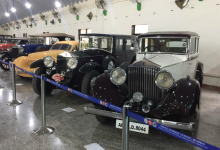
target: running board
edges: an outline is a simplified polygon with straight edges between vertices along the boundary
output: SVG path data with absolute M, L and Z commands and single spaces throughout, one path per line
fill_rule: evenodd
M 186 123 L 170 121 L 157 119 L 147 118 L 148 119 L 149 119 L 153 121 L 168 127 L 171 128 L 177 129 L 188 130 L 193 131 L 195 126 L 195 123 L 194 122 Z M 120 119 L 122 120 L 122 114 L 120 113 L 114 112 L 103 110 L 97 109 L 86 107 L 84 107 L 84 112 L 88 114 L 91 114 L 98 115 L 111 118 Z M 129 116 L 129 120 L 130 122 L 134 122 L 143 123 L 141 122 L 140 122 L 130 117 Z

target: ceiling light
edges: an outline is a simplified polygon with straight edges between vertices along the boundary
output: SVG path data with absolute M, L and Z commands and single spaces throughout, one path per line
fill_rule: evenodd
M 16 11 L 15 7 L 12 7 L 11 10 L 12 12 L 16 12 Z
M 31 5 L 29 2 L 26 2 L 25 5 L 28 9 L 32 6 Z
M 61 4 L 58 0 L 57 2 L 56 0 L 55 5 L 57 8 L 61 7 Z
M 7 12 L 6 11 L 5 16 L 9 17 L 11 15 Z

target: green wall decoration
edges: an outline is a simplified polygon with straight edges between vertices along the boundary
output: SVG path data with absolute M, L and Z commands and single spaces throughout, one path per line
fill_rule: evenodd
M 103 10 L 104 17 L 105 16 L 107 15 L 107 10 Z
M 61 23 L 61 19 L 58 19 L 59 23 Z
M 47 20 L 45 20 L 45 25 L 47 25 Z
M 76 20 L 79 20 L 79 15 L 76 15 Z
M 141 9 L 141 3 L 137 3 L 137 10 L 140 11 Z

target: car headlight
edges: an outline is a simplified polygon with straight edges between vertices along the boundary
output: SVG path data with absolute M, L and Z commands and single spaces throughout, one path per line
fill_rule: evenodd
M 12 48 L 8 46 L 7 49 L 7 51 L 11 51 Z
M 44 65 L 49 68 L 53 66 L 54 64 L 54 59 L 50 56 L 48 56 L 44 58 Z
M 24 49 L 23 47 L 19 47 L 19 54 L 23 53 Z
M 142 101 L 143 99 L 143 94 L 139 92 L 135 92 L 133 95 L 133 99 L 135 103 L 136 101 L 138 103 Z
M 75 69 L 77 67 L 78 61 L 76 58 L 70 58 L 69 60 L 68 58 L 67 65 L 69 69 Z
M 161 71 L 156 75 L 155 80 L 155 82 L 158 87 L 162 89 L 169 89 L 174 83 L 174 79 L 172 75 L 172 74 L 166 71 Z
M 113 69 L 110 73 L 110 79 L 113 84 L 118 85 L 123 85 L 121 84 L 125 83 L 126 79 L 126 73 L 123 69 L 118 67 L 118 68 Z

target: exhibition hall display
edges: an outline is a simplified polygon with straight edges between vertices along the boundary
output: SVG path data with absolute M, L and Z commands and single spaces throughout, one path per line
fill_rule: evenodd
M 49 0 L 45 1 L 29 0 L 3 0 L 0 4 L 0 108 L 0 133 L 3 137 L 0 141 L 0 149 L 35 149 L 108 150 L 177 149 L 181 150 L 190 149 L 220 150 L 220 134 L 219 61 L 219 43 L 215 34 L 220 32 L 214 16 L 220 15 L 219 5 L 217 1 L 197 0 L 171 0 L 165 1 L 129 0 L 95 0 L 91 1 L 77 0 Z M 206 20 L 213 23 L 213 27 L 207 30 Z M 205 8 L 210 10 L 203 12 Z

